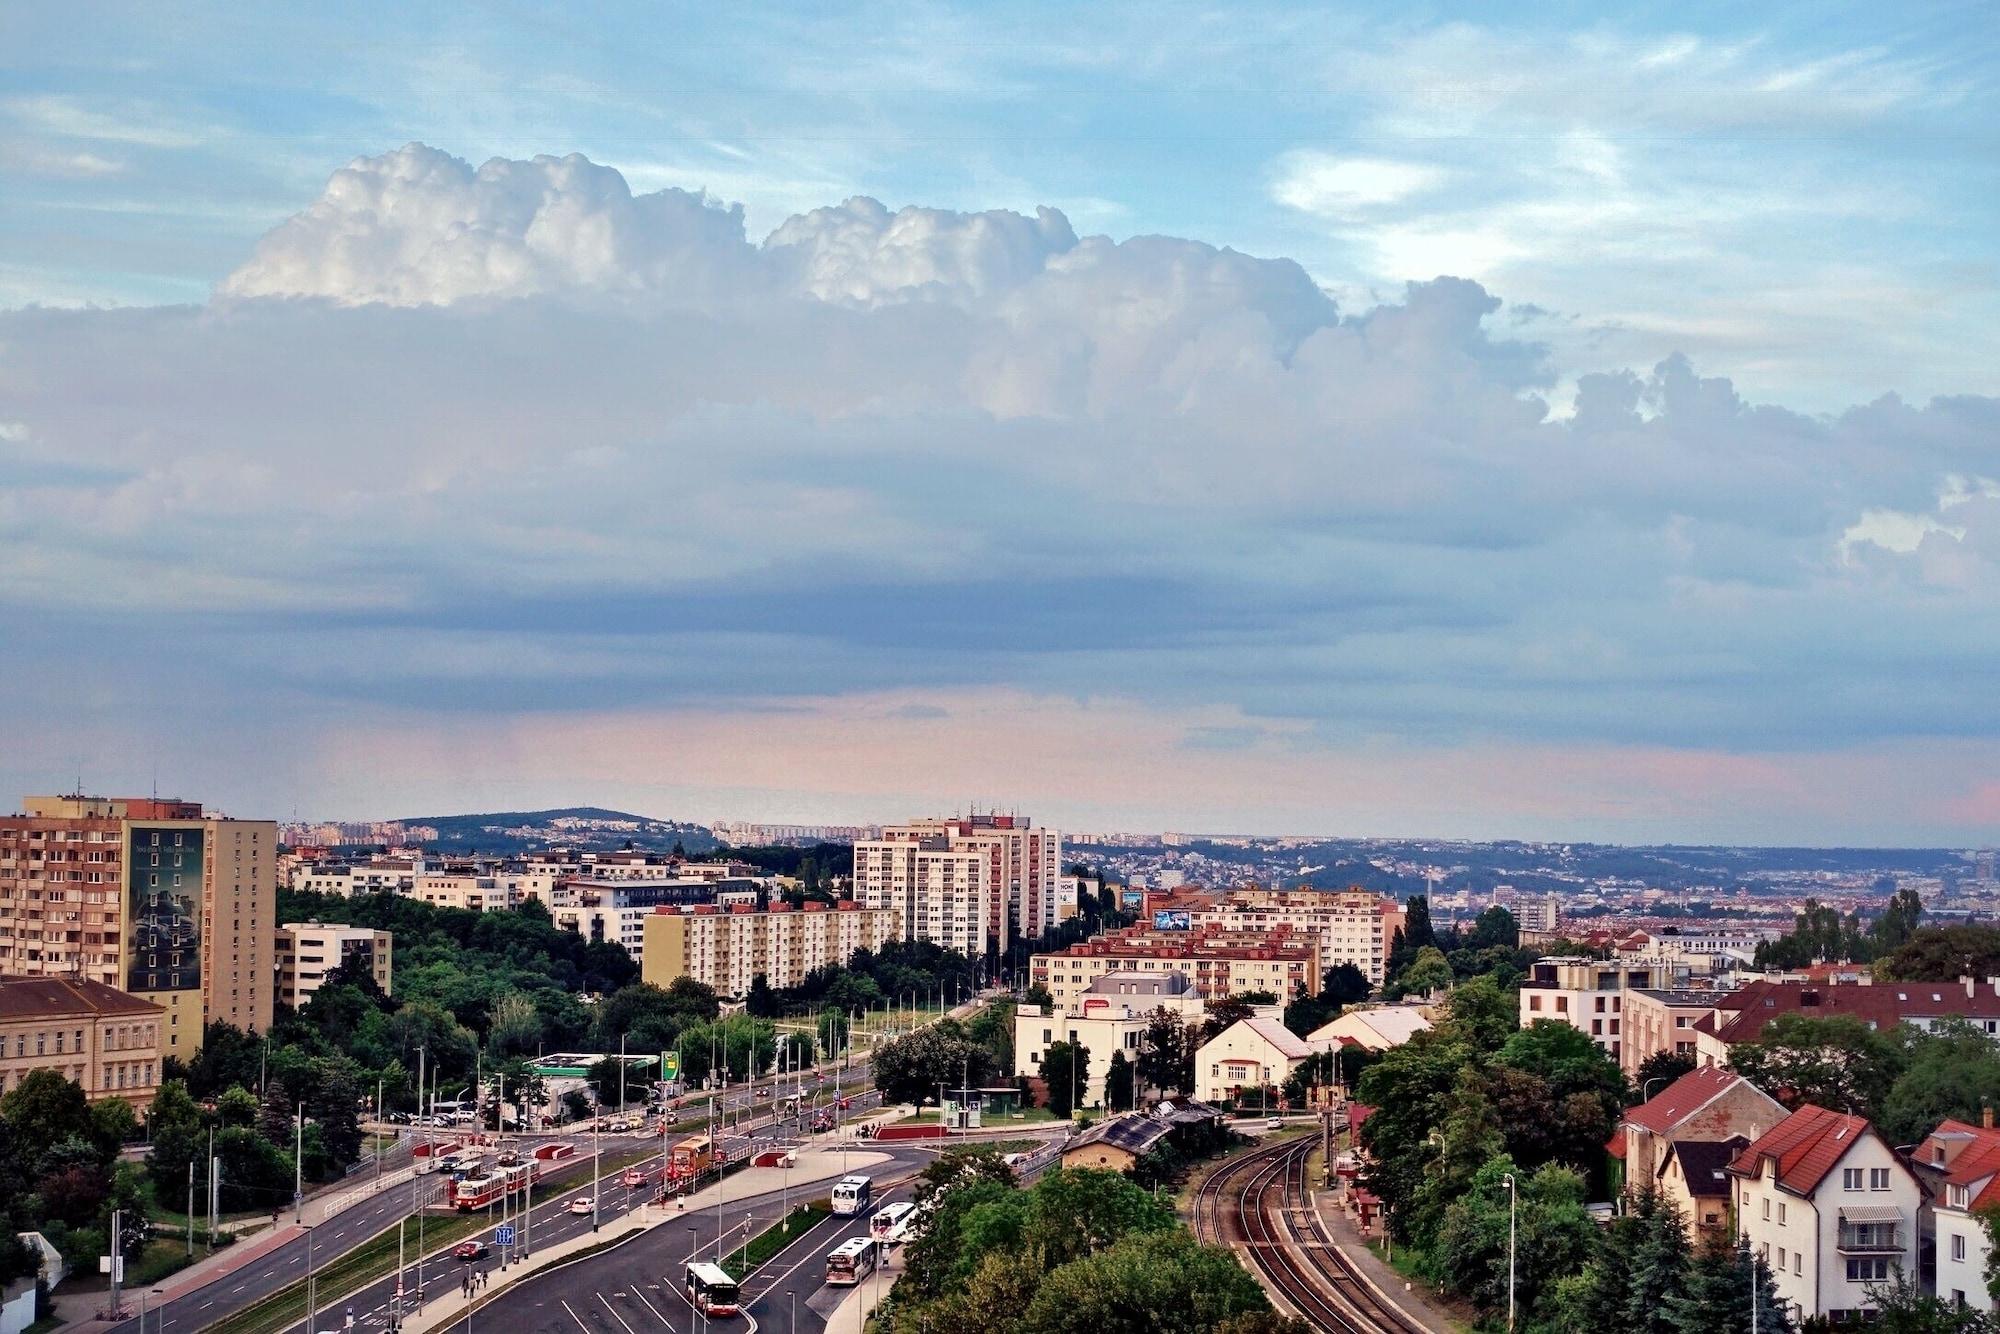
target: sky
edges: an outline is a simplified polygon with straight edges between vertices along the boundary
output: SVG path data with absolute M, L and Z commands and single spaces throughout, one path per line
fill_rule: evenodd
M 1991 845 L 2000 829 L 2000 105 L 2000 35 L 1979 6 L 1153 6 L 471 7 L 8 7 L 0 24 L 0 789 L 178 792 L 248 816 L 356 818 L 592 802 L 686 820 L 877 821 L 979 805 L 1082 829 L 1780 843 Z

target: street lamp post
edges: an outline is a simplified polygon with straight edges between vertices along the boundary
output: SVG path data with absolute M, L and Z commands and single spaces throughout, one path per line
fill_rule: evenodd
M 1509 1192 L 1508 1275 L 1508 1316 L 1507 1327 L 1510 1333 L 1515 1329 L 1516 1313 L 1515 1305 L 1516 1289 L 1516 1212 L 1517 1188 L 1514 1173 L 1504 1174 L 1503 1180 Z

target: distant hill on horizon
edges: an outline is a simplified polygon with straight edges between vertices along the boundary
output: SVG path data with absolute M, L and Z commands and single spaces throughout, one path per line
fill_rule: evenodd
M 593 806 L 531 810 L 400 817 L 401 824 L 430 826 L 439 830 L 435 845 L 447 849 L 505 853 L 558 843 L 599 851 L 620 849 L 629 841 L 639 849 L 666 851 L 677 842 L 690 854 L 711 852 L 719 845 L 706 826 L 683 821 L 666 820 Z

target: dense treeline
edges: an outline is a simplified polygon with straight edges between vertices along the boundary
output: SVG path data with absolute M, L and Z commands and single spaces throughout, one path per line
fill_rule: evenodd
M 73 1266 L 95 1269 L 97 1256 L 108 1253 L 112 1211 L 126 1210 L 122 1249 L 129 1260 L 140 1255 L 148 1238 L 142 1205 L 142 1182 L 136 1165 L 118 1161 L 119 1146 L 137 1132 L 138 1118 L 129 1104 L 114 1098 L 90 1105 L 81 1087 L 53 1070 L 33 1070 L 0 1099 L 0 1237 L 0 1285 L 36 1272 L 39 1256 L 16 1238 L 21 1231 L 40 1230 Z
M 1117 1173 L 1059 1168 L 1045 1174 L 1032 1188 L 1020 1189 L 997 1152 L 949 1154 L 924 1171 L 916 1195 L 926 1221 L 904 1252 L 904 1269 L 880 1315 L 884 1334 L 1301 1334 L 1309 1330 L 1303 1323 L 1274 1315 L 1261 1289 L 1228 1250 L 1201 1245 L 1180 1223 L 1171 1204 Z
M 1493 976 L 1504 986 L 1516 986 L 1538 954 L 1520 947 L 1518 922 L 1504 906 L 1491 906 L 1463 930 L 1451 926 L 1439 932 L 1432 924 L 1427 895 L 1414 896 L 1406 902 L 1404 925 L 1393 934 L 1385 963 L 1384 999 L 1426 995 L 1474 977 Z
M 398 1001 L 430 1003 L 450 1013 L 457 1022 L 483 1037 L 491 1028 L 503 1000 L 511 997 L 531 1004 L 542 1036 L 554 1050 L 579 1041 L 592 1022 L 582 996 L 608 994 L 638 980 L 638 963 L 617 943 L 585 940 L 580 934 L 556 927 L 544 906 L 532 901 L 504 913 L 434 907 L 393 893 L 348 897 L 279 891 L 278 920 L 351 924 L 395 933 L 393 988 Z

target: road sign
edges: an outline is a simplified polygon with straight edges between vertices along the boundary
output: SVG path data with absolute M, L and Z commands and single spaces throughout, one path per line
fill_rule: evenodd
M 511 1246 L 515 1239 L 515 1227 L 510 1224 L 502 1224 L 496 1229 L 496 1242 L 502 1246 Z
M 661 1055 L 662 1078 L 669 1083 L 678 1080 L 680 1076 L 680 1058 L 677 1052 L 663 1051 Z

